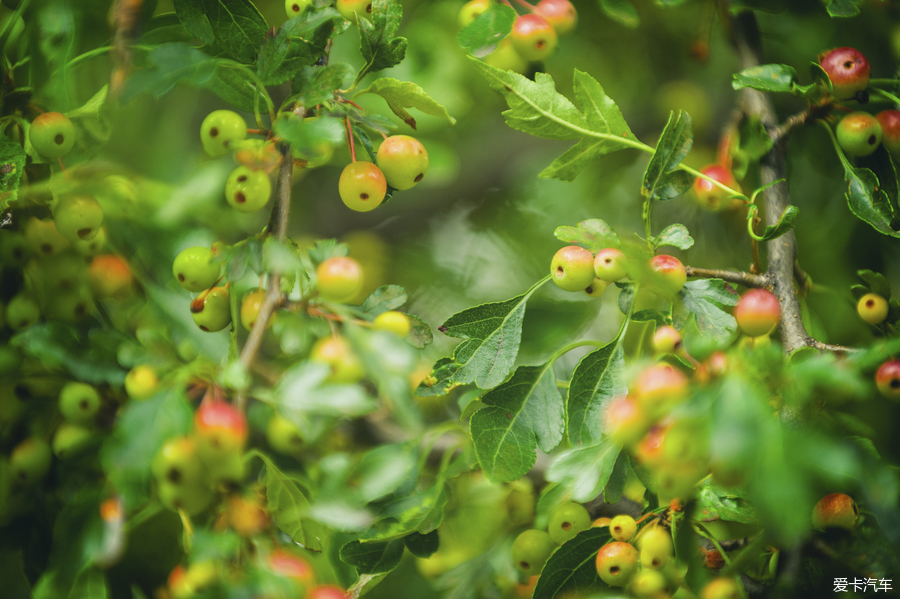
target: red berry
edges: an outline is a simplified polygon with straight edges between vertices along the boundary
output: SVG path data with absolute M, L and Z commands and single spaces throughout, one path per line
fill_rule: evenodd
M 531 61 L 539 61 L 550 55 L 557 48 L 558 40 L 556 31 L 550 23 L 542 16 L 538 14 L 533 13 L 518 16 L 514 24 L 510 38 L 517 52 L 525 59 Z
M 827 74 L 832 83 L 834 96 L 839 99 L 846 99 L 851 98 L 859 91 L 863 90 L 868 86 L 870 75 L 870 67 L 869 63 L 863 54 L 854 48 L 842 47 L 827 52 L 820 60 L 820 64 Z
M 637 441 L 644 435 L 650 423 L 643 410 L 637 402 L 627 396 L 613 401 L 608 406 L 605 418 L 606 430 L 615 442 L 623 445 L 627 445 Z
M 734 315 L 742 331 L 750 337 L 758 337 L 770 333 L 781 320 L 781 309 L 777 298 L 769 291 L 762 289 L 753 289 L 744 294 L 735 309 Z
M 876 374 L 876 384 L 881 394 L 886 398 L 895 400 L 900 399 L 900 360 L 893 359 L 887 361 L 881 365 Z
M 877 114 L 876 117 L 882 128 L 882 144 L 895 159 L 900 160 L 900 110 L 886 110 Z
M 204 441 L 204 444 L 216 450 L 226 451 L 230 448 L 239 450 L 243 448 L 247 440 L 248 430 L 246 418 L 239 410 L 230 404 L 220 401 L 203 402 L 195 414 L 194 427 L 200 440 Z
M 859 508 L 850 496 L 840 493 L 835 493 L 823 497 L 815 506 L 812 513 L 812 522 L 815 528 L 822 529 L 832 527 L 843 528 L 851 530 L 855 527 L 859 517 Z
M 692 189 L 701 206 L 713 210 L 732 207 L 735 203 L 740 204 L 740 200 L 728 201 L 730 193 L 706 179 L 697 176 Z M 720 164 L 712 164 L 701 169 L 701 173 L 740 193 L 741 189 L 730 169 Z
M 309 562 L 291 552 L 281 549 L 277 549 L 270 554 L 268 560 L 269 566 L 273 572 L 282 576 L 293 579 L 305 585 L 310 585 L 315 583 L 315 574 L 313 569 Z
M 621 587 L 625 586 L 638 568 L 638 551 L 631 544 L 623 542 L 612 542 L 603 546 L 599 551 L 596 558 L 596 569 L 601 579 L 610 586 Z
M 652 273 L 647 283 L 648 289 L 659 296 L 670 297 L 678 293 L 684 286 L 687 279 L 686 270 L 681 261 L 671 255 L 657 255 L 650 259 L 648 265 Z
M 347 599 L 348 596 L 344 590 L 334 585 L 319 585 L 311 590 L 306 599 Z
M 576 9 L 569 0 L 541 0 L 535 7 L 535 13 L 543 17 L 553 26 L 557 33 L 561 35 L 569 32 L 575 27 L 578 17 Z
M 667 407 L 682 400 L 687 395 L 688 379 L 682 372 L 669 364 L 661 362 L 647 368 L 640 374 L 635 384 L 635 391 L 639 404 L 651 414 L 659 414 L 661 410 L 665 412 Z

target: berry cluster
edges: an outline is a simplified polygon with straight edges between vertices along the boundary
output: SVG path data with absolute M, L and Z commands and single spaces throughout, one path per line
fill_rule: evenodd
M 669 255 L 655 255 L 643 264 L 638 264 L 636 260 L 626 255 L 622 250 L 615 248 L 605 248 L 594 254 L 580 246 L 568 246 L 559 250 L 554 256 L 551 262 L 551 277 L 555 284 L 566 291 L 574 292 L 583 291 L 592 297 L 600 297 L 609 283 L 615 283 L 628 277 L 645 285 L 652 292 L 663 297 L 671 298 L 683 288 L 687 279 L 686 269 L 679 259 Z
M 517 536 L 512 547 L 512 558 L 515 565 L 521 572 L 529 576 L 538 575 L 543 568 L 547 560 L 556 547 L 575 537 L 580 532 L 591 527 L 591 521 L 588 512 L 582 505 L 571 502 L 567 502 L 556 507 L 550 515 L 548 523 L 548 531 L 533 529 L 526 530 Z

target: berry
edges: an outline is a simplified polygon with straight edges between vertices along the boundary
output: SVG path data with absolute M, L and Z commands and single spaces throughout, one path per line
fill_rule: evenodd
M 183 288 L 188 291 L 193 292 L 205 291 L 213 286 L 219 278 L 221 271 L 221 264 L 214 261 L 214 254 L 210 249 L 203 247 L 192 247 L 184 250 L 178 254 L 173 263 L 173 274 Z
M 100 408 L 100 398 L 95 388 L 90 385 L 78 382 L 70 382 L 63 387 L 59 396 L 59 408 L 62 415 L 68 422 L 78 425 L 88 425 L 93 421 Z
M 838 99 L 848 99 L 854 97 L 858 91 L 864 90 L 868 86 L 870 75 L 870 65 L 864 55 L 856 49 L 848 47 L 842 47 L 830 51 L 820 58 L 820 65 L 831 80 L 834 96 Z
M 312 0 L 285 0 L 285 11 L 288 18 L 291 18 L 299 15 L 308 9 L 312 2 Z
M 395 311 L 387 311 L 377 315 L 373 321 L 373 327 L 378 330 L 383 330 L 392 332 L 398 336 L 404 338 L 408 335 L 411 327 L 409 318 L 405 314 Z
M 859 510 L 857 505 L 851 497 L 842 493 L 834 493 L 821 498 L 812 511 L 812 523 L 815 528 L 820 529 L 833 527 L 853 530 L 859 518 Z
M 267 561 L 270 569 L 275 573 L 281 576 L 292 579 L 296 581 L 305 587 L 315 584 L 315 574 L 312 566 L 309 562 L 289 551 L 282 549 L 275 549 L 268 557 Z
M 227 327 L 231 322 L 229 291 L 223 287 L 213 287 L 211 290 L 195 299 L 191 304 L 190 308 L 194 322 L 203 332 L 217 332 Z
M 678 403 L 687 396 L 688 386 L 688 379 L 680 370 L 667 363 L 661 362 L 644 369 L 638 377 L 635 383 L 635 393 L 640 404 L 650 415 L 658 415 L 672 405 Z
M 655 332 L 652 342 L 652 346 L 655 353 L 665 354 L 674 353 L 681 349 L 683 341 L 681 334 L 673 327 L 667 325 L 658 328 Z
M 666 596 L 664 592 L 667 586 L 666 577 L 661 573 L 652 569 L 644 569 L 634 575 L 630 585 L 631 592 L 638 598 L 646 598 L 650 599 L 661 596 Z
M 49 471 L 52 460 L 51 450 L 47 443 L 41 439 L 34 437 L 25 440 L 15 447 L 10 456 L 9 463 L 9 468 L 12 478 L 22 484 L 29 485 L 43 479 Z
M 380 168 L 388 185 L 398 190 L 406 190 L 412 188 L 423 179 L 428 170 L 429 164 L 429 156 L 423 145 L 415 138 L 405 135 L 396 135 L 386 138 L 378 149 L 377 156 L 378 168 Z
M 124 384 L 125 390 L 130 399 L 138 401 L 148 399 L 156 393 L 159 385 L 159 381 L 154 369 L 146 365 L 138 365 L 130 370 L 125 379 Z
M 91 296 L 86 289 L 79 289 L 52 296 L 48 299 L 45 317 L 49 319 L 56 319 L 68 322 L 76 322 L 86 317 L 90 314 L 93 303 Z
M 599 551 L 596 558 L 596 568 L 600 577 L 607 585 L 615 587 L 624 587 L 637 570 L 638 564 L 638 552 L 632 545 L 622 542 L 612 542 L 603 546 Z
M 781 309 L 777 298 L 769 291 L 762 289 L 753 289 L 743 295 L 735 308 L 734 315 L 741 330 L 750 337 L 758 337 L 770 333 L 781 320 Z
M 248 435 L 247 421 L 243 413 L 233 406 L 223 401 L 209 401 L 201 404 L 195 414 L 194 425 L 196 436 L 198 454 L 204 458 L 221 456 L 243 451 Z
M 470 0 L 459 10 L 458 17 L 459 26 L 463 28 L 470 24 L 473 21 L 481 14 L 489 9 L 491 4 L 491 0 Z
M 582 505 L 572 502 L 567 502 L 556 507 L 550 514 L 548 525 L 548 532 L 552 540 L 558 544 L 562 544 L 574 537 L 580 532 L 591 527 L 591 520 L 587 511 Z
M 307 596 L 307 599 L 348 599 L 349 595 L 342 589 L 334 585 L 319 585 L 312 589 Z
M 196 484 L 183 485 L 174 485 L 167 482 L 160 482 L 158 486 L 159 498 L 164 507 L 173 511 L 183 510 L 190 516 L 194 516 L 206 510 L 214 500 L 214 493 L 208 486 Z M 180 597 L 194 597 L 192 593 Z M 175 594 L 176 598 L 180 596 Z
M 332 371 L 327 381 L 334 383 L 352 384 L 363 378 L 364 374 L 362 366 L 346 340 L 341 337 L 328 336 L 319 339 L 313 346 L 310 353 L 310 360 L 328 365 Z
M 686 270 L 681 261 L 670 255 L 657 255 L 650 259 L 648 265 L 651 272 L 647 285 L 648 289 L 658 295 L 665 297 L 672 297 L 684 287 L 687 279 Z
M 565 34 L 572 30 L 576 26 L 578 17 L 576 9 L 569 0 L 541 0 L 535 7 L 535 12 L 548 21 L 559 35 Z
M 886 398 L 896 400 L 900 399 L 900 360 L 893 359 L 885 362 L 880 366 L 876 374 L 876 384 L 881 394 Z
M 711 581 L 704 587 L 701 593 L 701 599 L 742 599 L 744 596 L 740 583 L 733 579 L 727 578 L 719 578 Z
M 29 139 L 31 144 L 38 153 L 46 158 L 55 159 L 62 157 L 70 151 L 74 144 L 76 135 L 74 126 L 68 118 L 59 112 L 48 112 L 40 115 L 34 119 L 29 130 Z
M 877 114 L 876 117 L 882 129 L 882 143 L 887 151 L 893 156 L 895 160 L 900 160 L 900 110 L 886 110 Z
M 646 432 L 650 424 L 640 404 L 627 396 L 613 401 L 608 406 L 605 419 L 606 425 L 606 430 L 611 436 L 614 442 L 621 445 L 629 445 L 639 440 Z
M 12 266 L 16 267 L 24 265 L 28 260 L 30 253 L 24 234 L 19 232 L 4 230 L 0 230 L 0 262 L 8 266 Z
M 593 521 L 592 528 L 600 527 L 609 526 L 611 522 L 611 518 L 605 517 L 600 517 Z
M 684 500 L 690 499 L 695 494 L 695 484 L 708 472 L 707 463 L 697 460 L 674 462 L 666 461 L 656 477 L 656 487 L 660 497 L 671 498 L 678 498 Z M 663 449 L 667 448 L 664 442 Z
M 10 300 L 6 307 L 6 311 L 5 315 L 7 324 L 14 330 L 22 330 L 34 324 L 40 317 L 40 308 L 34 299 L 22 291 Z
M 203 466 L 197 454 L 195 442 L 191 437 L 178 437 L 167 441 L 156 454 L 151 464 L 151 470 L 157 481 L 178 487 L 200 484 L 203 479 Z
M 889 306 L 887 300 L 883 297 L 874 293 L 868 293 L 861 297 L 857 305 L 857 310 L 860 317 L 866 322 L 871 325 L 876 325 L 884 321 L 888 314 Z
M 235 112 L 228 110 L 215 110 L 208 115 L 201 124 L 200 137 L 204 149 L 210 156 L 222 156 L 231 151 L 233 145 L 247 137 L 247 127 L 243 118 Z
M 555 284 L 566 291 L 576 292 L 583 291 L 592 284 L 594 279 L 593 256 L 590 251 L 578 246 L 568 246 L 559 250 L 552 259 L 550 273 Z
M 599 251 L 594 259 L 593 266 L 596 277 L 608 283 L 612 283 L 618 281 L 627 275 L 627 257 L 622 251 L 615 248 L 606 248 Z
M 515 49 L 525 59 L 531 61 L 540 61 L 547 57 L 556 49 L 558 42 L 557 32 L 550 23 L 541 15 L 533 13 L 518 16 L 514 23 L 510 38 Z
M 64 460 L 70 459 L 77 456 L 91 444 L 95 437 L 94 431 L 88 428 L 64 422 L 57 429 L 52 440 L 52 448 L 53 452 L 59 459 Z
M 384 174 L 375 164 L 367 161 L 356 161 L 347 165 L 342 172 L 339 181 L 339 194 L 346 207 L 359 212 L 366 212 L 374 209 L 384 200 L 387 185 Z
M 42 220 L 32 217 L 27 222 L 24 229 L 25 240 L 28 247 L 32 254 L 45 256 L 58 253 L 70 245 L 69 241 L 63 236 L 59 232 L 53 220 Z
M 512 547 L 512 558 L 515 565 L 520 571 L 528 575 L 536 575 L 540 573 L 554 548 L 553 541 L 548 533 L 538 530 L 532 529 L 522 532 L 515 540 Z
M 371 18 L 373 8 L 371 0 L 336 0 L 335 8 L 344 18 L 351 21 L 355 21 L 354 12 L 363 18 Z
M 654 467 L 661 465 L 664 461 L 664 442 L 669 426 L 657 424 L 650 427 L 646 434 L 639 442 L 635 450 L 635 457 L 643 464 Z
M 595 277 L 590 285 L 584 290 L 586 294 L 590 297 L 597 298 L 602 296 L 605 291 L 607 286 L 606 282 L 600 279 Z
M 88 274 L 91 291 L 97 299 L 119 298 L 127 296 L 130 291 L 133 277 L 129 266 L 123 259 L 112 254 L 94 256 L 88 270 Z
M 733 205 L 728 200 L 730 193 L 706 179 L 697 176 L 692 187 L 693 192 L 700 205 L 711 210 L 716 210 Z M 701 169 L 701 173 L 738 192 L 742 191 L 731 170 L 720 164 L 712 164 Z
M 300 428 L 293 422 L 276 413 L 269 420 L 266 427 L 266 438 L 270 447 L 280 453 L 287 455 L 296 455 L 303 446 L 303 437 Z
M 241 303 L 240 313 L 241 323 L 246 330 L 250 331 L 255 324 L 265 298 L 266 293 L 264 289 L 257 289 L 248 292 L 244 296 Z M 269 319 L 266 328 L 270 328 L 276 319 L 274 314 Z
M 882 129 L 878 120 L 869 113 L 860 111 L 852 113 L 844 117 L 838 124 L 836 130 L 838 142 L 847 155 L 860 157 L 870 155 L 876 150 L 882 139 Z
M 257 496 L 246 498 L 236 494 L 228 498 L 226 512 L 229 524 L 240 535 L 244 537 L 251 537 L 265 531 L 269 526 L 269 519 L 262 499 Z
M 96 236 L 103 221 L 103 210 L 95 198 L 83 194 L 61 198 L 53 210 L 54 222 L 59 233 L 69 241 L 74 243 L 80 240 L 90 241 Z
M 660 569 L 669 563 L 674 553 L 674 549 L 670 533 L 664 528 L 657 527 L 649 530 L 642 535 L 640 543 L 640 557 L 641 565 L 645 568 Z
M 352 298 L 359 293 L 363 284 L 363 272 L 359 263 L 354 259 L 347 257 L 331 257 L 320 263 L 316 269 L 316 287 L 321 297 L 327 301 L 344 302 Z
M 612 519 L 609 525 L 611 537 L 617 541 L 622 541 L 627 542 L 634 536 L 637 530 L 637 526 L 634 519 L 627 515 L 618 515 Z
M 190 599 L 202 593 L 218 579 L 218 573 L 215 563 L 211 561 L 195 563 L 185 570 L 180 566 L 176 567 L 169 576 L 168 583 L 173 599 Z M 189 513 L 193 513 L 186 509 Z
M 225 196 L 227 201 L 231 206 L 244 213 L 256 212 L 264 207 L 271 197 L 272 188 L 269 176 L 264 170 L 254 170 L 246 166 L 240 166 L 232 171 L 227 180 L 225 190 Z
M 484 58 L 485 63 L 503 70 L 510 70 L 519 73 L 526 73 L 530 64 L 517 53 L 509 37 L 500 41 L 495 50 Z
M 107 238 L 105 228 L 101 226 L 94 238 L 89 240 L 78 240 L 73 243 L 73 247 L 79 255 L 88 257 L 99 254 L 100 252 L 104 250 L 107 244 Z

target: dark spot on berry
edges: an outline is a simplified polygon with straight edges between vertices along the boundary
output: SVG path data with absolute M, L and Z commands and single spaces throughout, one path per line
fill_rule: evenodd
M 82 228 L 77 231 L 77 234 L 80 239 L 83 239 L 92 233 L 93 229 L 91 228 Z
M 360 199 L 365 201 L 369 199 L 369 194 L 365 193 L 361 193 L 360 195 Z
M 177 276 L 177 277 L 180 282 L 184 282 L 185 278 L 185 276 L 181 273 L 180 272 Z
M 893 379 L 892 379 L 890 383 L 890 387 L 893 389 L 900 389 L 900 379 L 895 378 Z
M 564 270 L 562 266 L 558 266 L 556 270 L 557 275 L 559 276 L 563 276 L 564 274 Z
M 593 286 L 588 286 L 585 290 L 586 293 L 589 294 L 589 295 L 594 293 L 594 291 Z
M 567 531 L 571 529 L 572 525 L 570 522 L 564 522 L 561 524 L 561 528 L 565 531 Z
M 83 304 L 78 304 L 74 310 L 74 315 L 77 317 L 82 317 L 87 315 L 88 311 L 87 307 Z
M 242 175 L 238 177 L 237 181 L 240 182 L 244 182 L 247 180 L 247 176 L 246 175 Z
M 612 259 L 610 258 L 606 258 L 605 260 L 604 258 L 604 263 L 608 265 L 612 263 Z
M 622 531 L 621 526 L 615 526 L 613 530 L 617 533 L 621 533 Z
M 369 3 L 366 8 L 366 12 L 371 14 L 373 9 L 372 4 L 373 3 Z
M 235 202 L 239 204 L 242 204 L 246 202 L 246 197 L 244 193 L 242 192 L 237 192 L 235 195 Z
M 853 68 L 855 62 L 847 60 L 844 64 L 843 63 L 844 68 L 849 70 Z
M 21 400 L 28 400 L 33 398 L 32 394 L 30 390 L 25 384 L 14 385 L 14 393 L 17 398 Z M 26 320 L 20 327 L 27 323 Z
M 870 145 L 874 145 L 877 143 L 877 139 L 876 135 L 873 134 L 868 138 L 867 143 Z
M 79 403 L 79 408 L 82 410 L 87 411 L 89 408 L 89 403 L 86 399 L 82 399 Z
M 221 447 L 221 441 L 218 436 L 215 435 L 211 437 L 211 445 L 217 449 Z
M 44 243 L 42 244 L 41 244 L 40 248 L 43 253 L 48 254 L 52 253 L 53 249 L 52 245 L 48 243 Z
M 298 4 L 293 4 L 292 7 L 291 6 L 293 12 L 295 12 L 299 13 L 300 12 L 300 8 Z
M 657 558 L 653 558 L 652 562 L 651 563 L 653 567 L 658 567 L 661 565 L 661 561 Z
M 530 564 L 526 561 L 520 561 L 519 565 L 522 570 L 529 570 L 530 568 Z
M 866 307 L 870 308 L 874 307 L 875 302 L 871 299 L 868 299 L 866 303 Z
M 302 438 L 298 435 L 293 433 L 289 439 L 289 443 L 293 445 L 298 445 L 302 444 Z
M 852 509 L 855 515 L 858 516 L 859 514 L 859 512 L 858 505 L 854 503 L 852 505 Z
M 179 484 L 182 479 L 182 474 L 180 470 L 176 467 L 172 467 L 167 471 L 166 475 L 166 479 L 170 482 L 174 484 Z
M 62 145 L 65 141 L 65 138 L 63 134 L 57 134 L 54 138 L 54 142 L 58 145 Z
M 209 132 L 210 137 L 217 137 L 219 132 L 217 127 L 212 127 Z
M 208 328 L 205 326 L 202 325 L 198 327 L 205 332 L 210 332 Z
M 414 182 L 418 183 L 419 182 L 423 179 L 424 175 L 424 173 L 420 173 L 415 177 Z
M 683 344 L 682 343 L 681 341 L 677 341 L 673 346 L 673 348 L 677 350 L 681 348 Z
M 535 43 L 535 47 L 538 49 L 542 49 L 546 44 L 546 41 L 544 40 L 539 40 Z
M 609 569 L 609 573 L 613 575 L 613 576 L 617 576 L 620 572 L 620 567 L 617 566 L 613 566 Z

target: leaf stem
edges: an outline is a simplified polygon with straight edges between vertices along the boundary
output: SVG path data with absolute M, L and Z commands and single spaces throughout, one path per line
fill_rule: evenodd
M 350 151 L 351 155 L 352 163 L 357 161 L 356 157 L 352 126 L 350 120 L 349 115 L 345 120 L 346 127 L 347 131 L 347 138 Z
M 552 363 L 570 351 L 577 348 L 587 346 L 602 347 L 607 344 L 603 342 L 590 340 L 583 340 L 566 345 L 555 352 L 548 360 L 548 364 Z
M 896 104 L 900 106 L 900 98 L 886 91 L 877 88 L 873 88 L 878 94 L 886 98 Z

